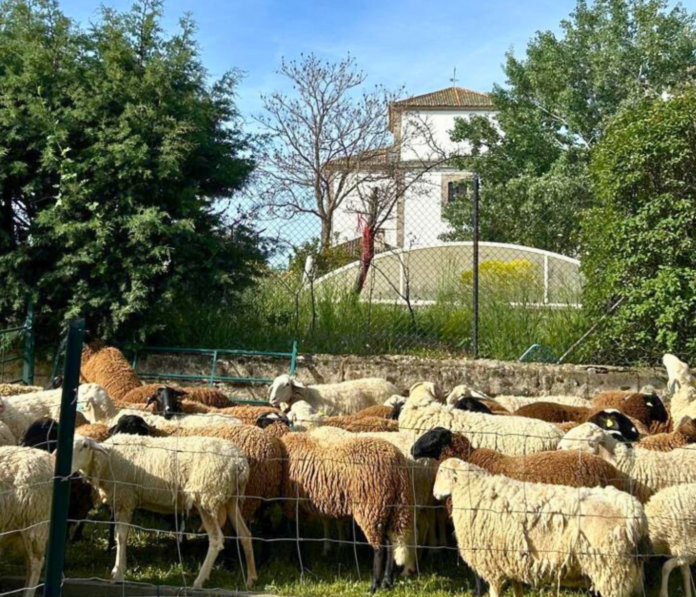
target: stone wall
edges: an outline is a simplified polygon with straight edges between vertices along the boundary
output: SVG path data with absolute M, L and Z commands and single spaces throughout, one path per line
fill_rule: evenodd
M 369 357 L 322 355 L 300 355 L 297 365 L 297 378 L 308 384 L 337 382 L 364 377 L 383 377 L 404 389 L 421 380 L 437 381 L 445 390 L 464 383 L 492 395 L 508 394 L 523 395 L 573 395 L 589 397 L 602 390 L 614 389 L 637 390 L 646 385 L 652 385 L 659 391 L 665 386 L 666 377 L 662 369 L 647 369 L 570 365 L 532 364 L 486 360 L 436 359 L 405 356 L 373 356 Z M 218 359 L 217 374 L 227 376 L 272 378 L 289 370 L 287 360 L 252 358 Z M 162 372 L 206 375 L 210 374 L 210 358 L 188 355 L 158 355 L 141 358 L 138 370 L 142 372 Z M 266 393 L 264 386 L 251 391 L 237 387 L 231 392 L 235 395 L 260 398 Z

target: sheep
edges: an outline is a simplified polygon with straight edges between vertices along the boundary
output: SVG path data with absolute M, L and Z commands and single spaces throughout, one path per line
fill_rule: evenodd
M 596 395 L 592 400 L 593 409 L 604 409 L 613 408 L 619 410 L 628 416 L 637 420 L 648 429 L 651 434 L 671 431 L 671 421 L 662 401 L 656 394 L 645 394 L 634 392 L 615 391 L 617 392 L 603 392 Z
M 479 391 L 473 389 L 466 385 L 463 384 L 455 386 L 447 396 L 445 402 L 447 405 L 452 406 L 464 398 L 474 398 L 483 401 L 492 401 L 487 395 Z
M 14 384 L 0 383 L 0 397 L 12 396 L 34 392 L 41 391 L 43 388 L 39 386 L 32 386 L 21 384 Z
M 454 409 L 472 412 L 477 412 L 490 415 L 494 414 L 490 406 L 482 400 L 472 397 L 462 397 L 452 404 L 448 406 L 452 409 Z
M 642 588 L 642 562 L 637 556 L 647 533 L 647 520 L 642 507 L 636 499 L 612 487 L 575 488 L 537 483 L 526 483 L 491 474 L 477 466 L 457 459 L 448 459 L 439 466 L 433 492 L 437 500 L 452 495 L 454 527 L 461 556 L 474 571 L 490 584 L 490 597 L 499 597 L 505 581 L 511 581 L 516 595 L 521 595 L 521 583 L 534 584 L 560 582 L 565 578 L 588 577 L 593 589 L 604 597 L 629 597 L 632 592 Z
M 691 574 L 690 567 L 696 560 L 696 544 L 694 540 L 696 533 L 696 518 L 693 513 L 696 508 L 696 484 L 682 484 L 658 491 L 645 505 L 645 513 L 647 517 L 650 541 L 653 553 L 669 557 L 662 567 L 662 577 L 660 597 L 668 597 L 669 575 L 676 566 L 681 567 L 685 597 L 691 597 Z
M 692 419 L 688 417 L 684 417 L 674 432 L 657 434 L 644 438 L 636 445 L 644 449 L 664 451 L 669 451 L 696 443 L 696 420 Z
M 577 487 L 613 486 L 622 491 L 628 491 L 630 487 L 630 479 L 609 463 L 597 456 L 584 452 L 553 451 L 539 452 L 521 456 L 508 456 L 495 451 L 482 448 L 474 449 L 465 436 L 443 428 L 435 428 L 420 436 L 411 448 L 411 455 L 415 458 L 429 458 L 441 461 L 447 458 L 455 457 L 485 469 L 492 474 L 503 475 L 520 481 Z
M 254 424 L 266 432 L 265 433 L 277 438 L 281 437 L 290 431 L 290 422 L 285 415 L 273 413 L 268 413 L 268 414 L 260 416 Z
M 391 408 L 404 404 L 407 398 L 404 396 L 398 394 L 394 394 L 384 401 L 383 406 L 393 407 Z
M 542 420 L 553 423 L 573 422 L 580 423 L 584 423 L 593 411 L 587 406 L 575 406 L 543 401 L 539 401 L 522 406 L 513 413 L 514 415 Z
M 108 426 L 112 427 L 117 424 L 121 418 L 134 415 L 139 416 L 152 428 L 166 435 L 172 435 L 179 427 L 199 428 L 211 425 L 240 425 L 242 421 L 228 415 L 214 413 L 210 413 L 198 415 L 175 415 L 170 421 L 161 416 L 149 413 L 145 411 L 134 409 L 122 409 L 109 421 Z
M 92 439 L 98 443 L 102 443 L 111 437 L 108 426 L 103 423 L 96 423 L 92 424 L 88 424 L 75 427 L 75 432 L 85 437 Z
M 412 500 L 406 459 L 394 445 L 382 439 L 353 437 L 344 438 L 334 441 L 326 441 L 305 433 L 288 433 L 281 438 L 288 452 L 288 465 L 284 473 L 283 494 L 287 501 L 285 507 L 287 516 L 294 517 L 295 508 L 301 508 L 310 514 L 332 518 L 352 517 L 374 551 L 371 593 L 383 584 L 387 586 L 391 582 L 392 562 L 409 567 L 408 538 L 412 536 Z M 388 537 L 390 542 L 387 552 L 387 567 L 383 575 L 384 545 Z
M 638 444 L 634 446 L 623 443 L 614 436 L 587 423 L 569 432 L 570 437 L 561 441 L 557 449 L 580 449 L 598 455 L 613 464 L 617 469 L 631 477 L 635 484 L 634 494 L 644 503 L 657 491 L 673 485 L 696 482 L 696 450 L 679 448 L 666 452 L 644 449 Z
M 117 435 L 101 444 L 77 435 L 74 442 L 72 469 L 85 475 L 97 488 L 114 513 L 116 524 L 116 564 L 112 572 L 113 579 L 122 583 L 126 570 L 126 545 L 130 522 L 135 508 L 161 512 L 188 512 L 195 508 L 201 518 L 209 539 L 208 552 L 193 587 L 201 588 L 209 576 L 213 565 L 223 546 L 224 539 L 219 523 L 226 515 L 232 524 L 243 547 L 247 564 L 246 584 L 249 588 L 257 579 L 250 533 L 243 520 L 239 507 L 249 476 L 249 464 L 238 448 L 228 441 L 205 437 L 175 438 L 160 438 L 129 435 Z
M 290 376 L 286 374 L 276 377 L 269 389 L 268 400 L 272 406 L 278 407 L 283 403 L 290 405 L 299 400 L 304 400 L 327 416 L 353 414 L 364 408 L 382 403 L 391 396 L 398 393 L 396 386 L 381 378 L 368 378 L 352 380 L 338 383 L 307 386 Z
M 173 396 L 186 397 L 189 401 L 210 407 L 217 408 L 222 408 L 230 406 L 232 404 L 228 397 L 221 391 L 217 389 L 204 386 L 183 387 L 173 386 L 165 386 L 162 384 L 147 384 L 139 387 L 135 388 L 122 397 L 122 401 L 136 404 L 147 403 L 149 399 L 156 395 L 161 388 L 166 387 L 170 388 Z
M 62 389 L 56 389 L 9 397 L 0 398 L 0 419 L 6 423 L 15 438 L 20 437 L 33 422 L 40 418 L 47 417 L 59 419 Z M 116 411 L 107 394 L 101 386 L 92 383 L 79 385 L 77 398 L 78 402 L 78 410 L 91 422 L 103 421 L 114 415 Z
M 573 396 L 560 396 L 562 395 L 529 397 L 519 396 L 499 395 L 494 398 L 494 401 L 503 407 L 509 412 L 513 412 L 526 405 L 541 401 L 546 402 L 551 402 L 573 406 L 588 406 L 589 400 L 581 397 Z
M 555 449 L 563 435 L 562 431 L 552 424 L 537 420 L 511 416 L 492 416 L 480 413 L 452 410 L 437 402 L 436 398 L 424 386 L 413 387 L 399 418 L 399 429 L 403 431 L 424 432 L 435 427 L 442 427 L 465 434 L 475 447 L 485 447 L 513 455 Z
M 94 345 L 86 345 L 83 349 L 81 365 L 81 375 L 88 382 L 96 383 L 103 387 L 111 399 L 122 400 L 128 392 L 142 385 L 140 380 L 121 351 L 114 347 L 102 347 Z
M 696 418 L 696 379 L 690 370 L 689 366 L 672 354 L 667 353 L 663 357 L 663 362 L 668 374 L 668 390 L 671 394 L 670 407 L 670 413 L 673 421 L 681 421 L 683 417 L 688 416 L 691 418 Z
M 286 414 L 295 431 L 305 431 L 324 426 L 339 428 L 354 432 L 366 431 L 383 432 L 393 432 L 398 431 L 398 422 L 394 419 L 363 415 L 361 411 L 353 415 L 349 415 L 326 417 L 305 401 L 296 401 Z M 399 411 L 398 407 L 391 409 L 392 413 Z M 370 412 L 371 407 L 363 410 Z
M 12 543 L 15 549 L 24 552 L 26 565 L 25 588 L 24 597 L 33 597 L 41 575 L 49 532 L 49 521 L 52 499 L 54 463 L 50 455 L 42 451 L 23 447 L 5 446 L 0 448 L 0 547 L 7 543 Z

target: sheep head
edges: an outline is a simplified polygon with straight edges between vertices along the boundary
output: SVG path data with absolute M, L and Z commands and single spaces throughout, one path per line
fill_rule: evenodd
M 477 466 L 463 461 L 457 458 L 449 458 L 440 464 L 438 468 L 433 489 L 433 495 L 438 500 L 442 500 L 451 495 L 453 489 L 455 485 L 469 475 L 482 476 L 489 476 L 488 472 Z
M 409 396 L 406 404 L 423 406 L 433 402 L 441 402 L 442 393 L 438 385 L 432 382 L 418 382 L 409 388 Z
M 73 444 L 73 450 L 71 472 L 74 473 L 81 471 L 87 475 L 89 475 L 95 452 L 98 452 L 109 455 L 109 451 L 94 440 L 75 433 Z
M 597 455 L 600 444 L 604 438 L 605 432 L 597 425 L 588 421 L 568 431 L 560 441 L 557 447 L 558 450 L 575 450 L 588 452 Z
M 78 392 L 78 407 L 90 423 L 94 423 L 108 420 L 116 414 L 116 409 L 104 388 L 96 383 L 88 383 L 79 385 Z
M 268 391 L 268 400 L 271 405 L 277 408 L 283 403 L 290 405 L 303 395 L 303 390 L 307 387 L 290 375 L 284 374 L 275 378 Z
M 641 437 L 635 425 L 628 416 L 616 409 L 605 409 L 595 413 L 587 419 L 586 423 L 593 423 L 611 435 L 617 440 L 623 442 L 631 442 L 636 441 Z
M 455 387 L 449 394 L 446 399 L 446 405 L 453 405 L 460 401 L 463 398 L 474 398 L 485 399 L 490 398 L 482 392 L 475 390 L 464 384 L 462 384 Z
M 695 378 L 691 373 L 688 364 L 682 361 L 673 354 L 666 353 L 663 357 L 662 361 L 667 371 L 668 377 L 667 389 L 670 394 L 673 394 L 685 385 L 695 385 Z
M 147 401 L 146 406 L 154 405 L 153 412 L 156 414 L 162 414 L 166 420 L 170 420 L 175 414 L 182 412 L 181 397 L 186 395 L 186 391 L 178 390 L 168 386 L 159 386 L 155 392 Z

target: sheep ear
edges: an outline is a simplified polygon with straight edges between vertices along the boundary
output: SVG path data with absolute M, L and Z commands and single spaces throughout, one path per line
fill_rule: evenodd
M 304 388 L 306 387 L 303 383 L 296 379 L 292 379 L 291 382 L 292 387 L 295 388 Z
M 147 401 L 146 403 L 146 407 L 151 405 L 152 404 L 157 402 L 157 395 L 155 394 L 151 396 L 150 396 Z

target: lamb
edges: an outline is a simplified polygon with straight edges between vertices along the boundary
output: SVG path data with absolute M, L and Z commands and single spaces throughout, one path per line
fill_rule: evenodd
M 511 581 L 516 595 L 522 595 L 521 584 L 559 583 L 565 578 L 588 577 L 593 589 L 604 597 L 628 597 L 642 586 L 642 563 L 638 556 L 641 539 L 647 534 L 647 521 L 641 505 L 632 497 L 612 487 L 574 488 L 536 483 L 526 483 L 491 474 L 477 466 L 457 459 L 448 459 L 439 466 L 434 487 L 435 498 L 442 499 L 451 495 L 453 503 L 453 520 L 460 554 L 470 567 L 490 584 L 490 597 L 500 597 L 505 581 Z
M 584 424 L 568 433 L 571 437 L 560 442 L 557 449 L 580 449 L 600 456 L 612 464 L 619 470 L 628 475 L 635 482 L 634 493 L 643 504 L 657 491 L 674 485 L 696 482 L 696 450 L 679 448 L 668 452 L 649 450 L 623 443 L 607 432 L 589 424 Z
M 675 356 L 668 353 L 663 356 L 663 362 L 668 374 L 668 390 L 671 394 L 670 409 L 671 417 L 673 421 L 681 421 L 683 417 L 688 416 L 691 418 L 696 418 L 696 379 L 691 372 L 689 366 L 685 363 L 681 361 Z
M 289 375 L 281 375 L 275 379 L 269 389 L 268 398 L 270 404 L 275 407 L 279 407 L 283 402 L 291 407 L 298 400 L 306 401 L 313 407 L 327 416 L 353 414 L 364 408 L 382 403 L 391 396 L 399 393 L 397 387 L 382 378 L 368 378 L 352 380 L 339 383 L 306 386 Z
M 436 398 L 424 386 L 418 386 L 411 389 L 410 395 L 399 416 L 399 430 L 422 433 L 436 427 L 442 427 L 462 433 L 468 437 L 474 447 L 483 447 L 497 450 L 506 454 L 515 455 L 555 449 L 564 433 L 554 425 L 541 421 L 512 416 L 492 416 L 480 413 L 452 410 L 437 402 Z
M 190 402 L 199 404 L 214 408 L 222 408 L 230 406 L 231 402 L 227 396 L 221 391 L 215 388 L 200 386 L 188 387 L 184 388 L 171 386 L 164 386 L 161 384 L 147 384 L 133 389 L 122 398 L 123 402 L 140 404 L 147 403 L 163 387 L 169 387 L 172 391 L 172 395 L 182 397 L 186 397 Z
M 443 428 L 435 428 L 420 436 L 411 448 L 411 453 L 414 458 L 430 458 L 441 462 L 448 458 L 455 457 L 480 467 L 492 474 L 501 475 L 520 481 L 577 487 L 613 486 L 622 491 L 629 491 L 631 482 L 629 478 L 609 463 L 597 456 L 584 452 L 555 451 L 539 452 L 521 456 L 508 456 L 495 451 L 482 448 L 474 449 L 465 436 Z
M 186 438 L 160 438 L 129 435 L 116 435 L 102 445 L 81 436 L 75 436 L 72 469 L 83 473 L 97 488 L 114 512 L 116 523 L 116 564 L 112 572 L 114 580 L 122 582 L 126 571 L 126 545 L 130 522 L 136 508 L 164 513 L 196 510 L 200 516 L 209 539 L 208 552 L 193 587 L 201 588 L 209 576 L 213 565 L 223 546 L 224 539 L 219 522 L 226 515 L 235 529 L 244 550 L 247 565 L 246 584 L 251 587 L 257 579 L 250 533 L 243 520 L 239 507 L 249 476 L 249 464 L 238 448 L 229 442 L 213 438 L 194 437 Z
M 592 400 L 593 409 L 604 409 L 613 408 L 619 410 L 628 416 L 638 421 L 647 428 L 651 434 L 671 431 L 671 421 L 662 401 L 656 394 L 645 394 L 634 392 L 615 391 L 617 392 L 603 392 L 596 395 Z
M 53 477 L 53 460 L 47 453 L 30 448 L 11 446 L 0 447 L 0 547 L 9 543 L 25 555 L 26 569 L 24 597 L 33 597 L 41 575 L 49 532 L 49 522 L 52 499 Z
M 6 423 L 15 438 L 19 438 L 35 420 L 45 417 L 59 419 L 62 390 L 56 389 L 9 397 L 0 399 L 0 419 Z M 107 419 L 115 414 L 116 410 L 103 388 L 96 384 L 81 384 L 78 390 L 78 408 L 87 419 L 93 422 L 102 421 Z
M 684 417 L 677 427 L 676 431 L 669 433 L 662 433 L 649 436 L 641 440 L 637 445 L 644 449 L 664 451 L 670 451 L 679 448 L 683 448 L 691 444 L 696 443 L 696 420 L 692 419 L 688 417 Z
M 696 507 L 696 484 L 683 484 L 664 489 L 656 493 L 645 506 L 645 511 L 648 521 L 649 536 L 652 549 L 654 554 L 669 556 L 662 568 L 662 579 L 660 597 L 668 597 L 668 588 L 670 572 L 677 566 L 681 567 L 685 597 L 691 597 L 691 574 L 690 567 L 696 560 L 696 545 L 694 541 L 696 534 L 696 519 L 693 514 Z
M 374 551 L 373 564 L 372 593 L 381 585 L 387 586 L 391 580 L 393 560 L 399 565 L 409 566 L 408 538 L 412 536 L 412 500 L 406 459 L 394 445 L 382 439 L 351 437 L 328 442 L 305 433 L 288 433 L 282 437 L 289 458 L 283 484 L 287 516 L 294 517 L 296 507 L 301 508 L 310 514 L 331 518 L 352 517 L 364 534 Z M 383 574 L 385 541 L 388 537 L 390 542 L 387 555 L 387 567 Z
M 86 381 L 98 384 L 104 388 L 111 399 L 122 400 L 127 393 L 142 385 L 140 380 L 121 351 L 114 347 L 101 347 L 94 344 L 83 347 L 81 366 L 81 375 Z

